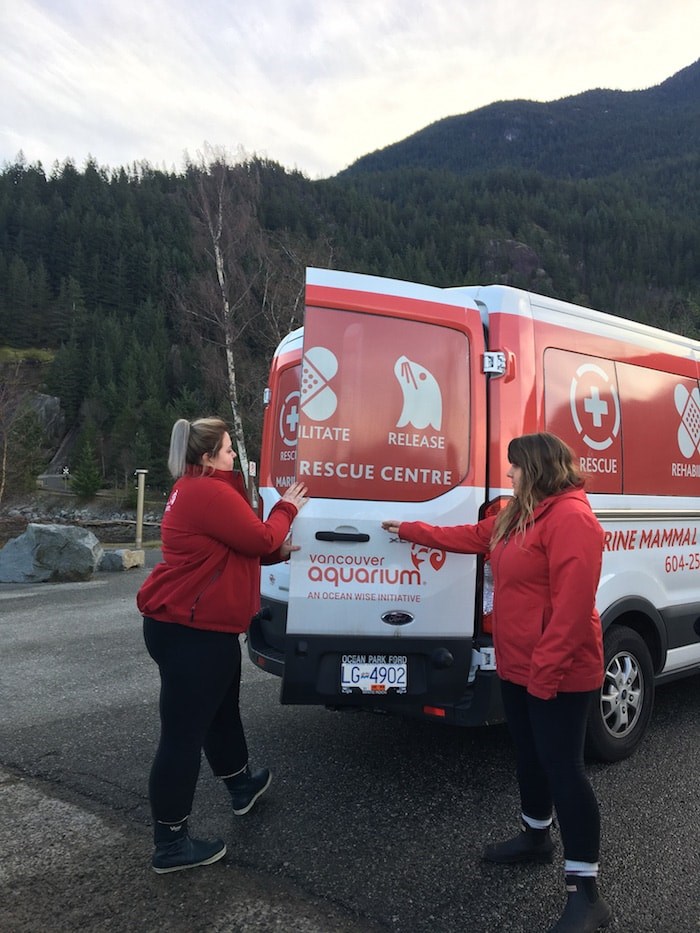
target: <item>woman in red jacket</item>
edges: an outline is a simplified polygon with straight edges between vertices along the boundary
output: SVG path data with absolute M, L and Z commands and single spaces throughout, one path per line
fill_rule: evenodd
M 550 837 L 553 809 L 557 812 L 564 849 L 568 901 L 563 914 L 550 933 L 588 933 L 608 924 L 612 911 L 597 893 L 600 823 L 597 801 L 584 769 L 584 740 L 589 708 L 604 679 L 602 629 L 594 603 L 602 564 L 603 532 L 590 507 L 570 449 L 555 435 L 540 433 L 512 439 L 507 450 L 514 496 L 501 512 L 474 525 L 438 527 L 418 522 L 384 521 L 381 527 L 405 540 L 453 552 L 489 554 L 494 576 L 493 638 L 505 712 L 515 746 L 522 813 L 522 831 L 517 837 L 485 848 L 484 859 L 496 863 L 552 862 L 553 843 Z
M 241 477 L 233 472 L 234 453 L 225 422 L 213 417 L 194 421 L 178 420 L 172 430 L 169 460 L 170 473 L 177 479 L 166 505 L 161 529 L 163 562 L 155 567 L 138 592 L 137 605 L 144 618 L 144 637 L 149 653 L 159 667 L 161 682 L 160 703 L 161 735 L 149 780 L 149 795 L 154 823 L 155 850 L 151 864 L 156 872 L 164 873 L 212 863 L 225 856 L 226 847 L 222 840 L 207 841 L 190 838 L 187 825 L 198 777 L 202 749 L 215 775 L 221 777 L 231 796 L 234 815 L 245 815 L 272 781 L 269 769 L 249 771 L 248 752 L 239 710 L 241 664 L 240 633 L 245 632 L 259 606 L 259 564 L 286 560 L 293 548 L 287 539 L 293 519 L 306 501 L 307 488 L 300 482 L 291 486 L 262 523 L 247 500 Z

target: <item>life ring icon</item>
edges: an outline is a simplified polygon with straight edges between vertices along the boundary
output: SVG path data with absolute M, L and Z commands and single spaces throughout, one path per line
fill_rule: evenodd
M 337 405 L 337 397 L 329 383 L 338 371 L 338 361 L 334 354 L 325 347 L 315 346 L 304 352 L 301 377 L 301 408 L 308 417 L 315 421 L 325 421 L 335 412 Z

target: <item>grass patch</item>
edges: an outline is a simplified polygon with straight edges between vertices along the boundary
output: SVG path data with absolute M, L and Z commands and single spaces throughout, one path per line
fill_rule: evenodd
M 55 351 L 47 349 L 31 348 L 26 348 L 20 349 L 7 346 L 0 346 L 0 365 L 21 362 L 35 362 L 44 364 L 51 363 L 55 356 Z

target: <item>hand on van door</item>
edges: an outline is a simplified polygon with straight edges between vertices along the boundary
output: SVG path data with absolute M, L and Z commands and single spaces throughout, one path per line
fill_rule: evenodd
M 282 496 L 282 500 L 290 502 L 295 506 L 298 512 L 308 501 L 308 489 L 305 484 L 298 482 L 290 486 Z M 280 545 L 280 556 L 283 561 L 288 559 L 291 553 L 300 550 L 300 546 L 292 544 L 290 536 Z
M 292 503 L 298 511 L 308 502 L 308 489 L 306 485 L 300 482 L 295 483 L 287 489 L 282 497 L 282 501 L 286 501 Z
M 280 555 L 282 561 L 286 561 L 289 557 L 292 552 L 300 551 L 300 546 L 292 544 L 291 538 L 287 538 L 282 544 L 279 551 Z
M 382 521 L 381 525 L 382 529 L 392 534 L 399 534 L 400 521 L 393 520 Z

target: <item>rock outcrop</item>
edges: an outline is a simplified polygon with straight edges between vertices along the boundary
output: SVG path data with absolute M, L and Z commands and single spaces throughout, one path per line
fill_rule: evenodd
M 94 534 L 86 529 L 67 525 L 30 523 L 23 534 L 7 542 L 0 552 L 0 583 L 25 583 L 82 581 L 90 579 L 102 560 L 103 548 Z

